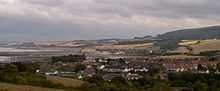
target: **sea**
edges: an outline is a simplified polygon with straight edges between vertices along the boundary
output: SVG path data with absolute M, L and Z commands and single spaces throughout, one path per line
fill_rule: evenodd
M 13 47 L 0 47 L 0 53 L 22 53 L 22 52 L 28 52 L 29 53 L 30 52 L 31 53 L 31 52 L 40 52 L 43 51 L 43 50 L 35 50 L 35 49 L 18 49 L 18 48 L 13 48 Z M 0 62 L 7 62 L 7 61 L 10 61 L 11 58 L 13 57 L 10 57 L 10 56 L 0 56 Z M 46 51 L 44 50 L 44 51 Z
M 49 55 L 49 56 L 53 55 L 57 56 L 58 55 L 63 55 L 74 54 L 78 54 L 80 51 L 80 49 L 76 48 L 28 48 L 22 47 L 24 48 L 8 47 L 4 47 L 0 46 L 0 53 L 2 54 L 7 53 L 5 54 L 9 53 L 16 54 L 25 53 L 25 56 L 27 53 L 27 56 L 31 56 L 35 55 L 42 56 L 42 54 L 45 56 Z M 15 58 L 15 56 L 10 56 L 0 55 L 0 63 L 15 60 L 12 58 Z M 16 57 L 17 59 L 17 56 Z
M 9 61 L 11 57 L 4 56 L 0 56 L 0 62 L 2 62 Z
M 20 49 L 7 47 L 0 47 L 0 52 L 38 52 L 42 50 L 27 49 Z

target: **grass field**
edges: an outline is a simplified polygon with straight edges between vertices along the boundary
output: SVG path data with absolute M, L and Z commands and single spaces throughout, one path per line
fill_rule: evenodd
M 144 43 L 142 44 L 133 44 L 119 45 L 108 45 L 96 46 L 96 49 L 129 49 L 142 48 L 152 47 L 153 45 L 153 43 Z
M 214 40 L 204 40 L 200 41 L 200 43 L 193 45 L 191 45 L 189 46 L 193 48 L 193 52 L 196 53 L 207 51 L 220 50 L 220 40 L 216 40 L 212 39 Z
M 171 55 L 169 56 L 158 56 L 158 58 L 169 59 L 180 59 L 193 58 L 198 58 L 202 56 L 195 56 L 181 55 Z
M 21 85 L 6 83 L 0 82 L 0 91 L 68 91 L 66 90 L 60 89 L 56 89 L 41 87 L 35 86 L 25 85 Z M 75 88 L 76 87 L 80 87 L 84 82 L 79 80 L 67 78 L 59 77 L 48 76 L 47 78 L 54 83 L 58 84 L 62 84 L 64 86 L 68 88 L 69 87 Z M 75 91 L 80 91 L 78 90 L 72 90 Z
M 0 83 L 0 91 L 65 91 L 67 90 L 57 89 L 46 88 L 34 86 L 23 85 L 19 85 L 4 83 Z
M 182 40 L 179 44 L 179 45 L 188 46 L 197 44 L 201 41 L 197 40 Z
M 209 39 L 205 40 L 182 40 L 182 42 L 178 44 L 184 46 L 188 46 L 192 48 L 194 50 L 191 52 L 195 53 L 198 53 L 208 51 L 220 50 L 220 39 Z M 177 49 L 176 52 L 182 52 L 182 50 Z
M 80 80 L 79 80 L 68 78 L 59 77 L 51 76 L 46 77 L 49 78 L 47 79 L 53 82 L 53 83 L 65 85 L 63 86 L 67 87 L 80 87 L 84 82 Z

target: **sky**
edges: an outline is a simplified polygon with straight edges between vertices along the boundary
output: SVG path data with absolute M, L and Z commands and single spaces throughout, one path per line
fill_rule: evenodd
M 131 38 L 137 36 L 155 35 L 179 29 L 197 27 L 209 26 L 216 25 L 220 25 L 220 0 L 0 0 L 0 41 L 24 41 L 47 40 L 67 40 L 90 39 L 113 38 Z

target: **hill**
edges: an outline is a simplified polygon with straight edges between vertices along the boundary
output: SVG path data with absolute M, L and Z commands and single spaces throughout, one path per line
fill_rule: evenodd
M 159 35 L 158 34 L 157 39 L 170 39 L 185 40 L 192 40 L 205 39 L 209 39 L 220 38 L 220 26 L 212 26 L 210 27 L 197 28 L 189 29 L 178 30 L 174 31 L 165 33 L 161 35 Z

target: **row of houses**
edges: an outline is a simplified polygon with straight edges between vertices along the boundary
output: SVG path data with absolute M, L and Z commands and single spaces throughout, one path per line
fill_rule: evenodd
M 185 72 L 187 71 L 201 73 L 209 73 L 210 71 L 209 69 L 205 70 L 202 70 L 202 71 L 198 69 L 198 65 L 201 65 L 206 68 L 211 65 L 216 67 L 219 62 L 216 60 L 209 60 L 206 58 L 197 58 L 177 59 L 171 59 L 165 58 L 167 59 L 155 58 L 145 58 L 133 59 L 129 59 L 124 57 L 120 58 L 110 58 L 106 57 L 104 58 L 87 59 L 81 62 L 80 63 L 86 67 L 85 69 L 79 72 L 70 72 L 60 71 L 48 72 L 44 72 L 45 75 L 59 75 L 75 74 L 78 78 L 91 77 L 97 74 L 101 74 L 104 79 L 106 80 L 110 80 L 115 77 L 123 77 L 129 80 L 139 79 L 142 78 L 147 77 L 145 76 L 152 73 L 149 72 L 152 72 L 152 68 L 156 68 L 159 69 L 158 75 L 162 78 L 164 79 L 166 78 L 168 73 L 173 72 Z M 218 73 L 220 72 L 215 72 Z

